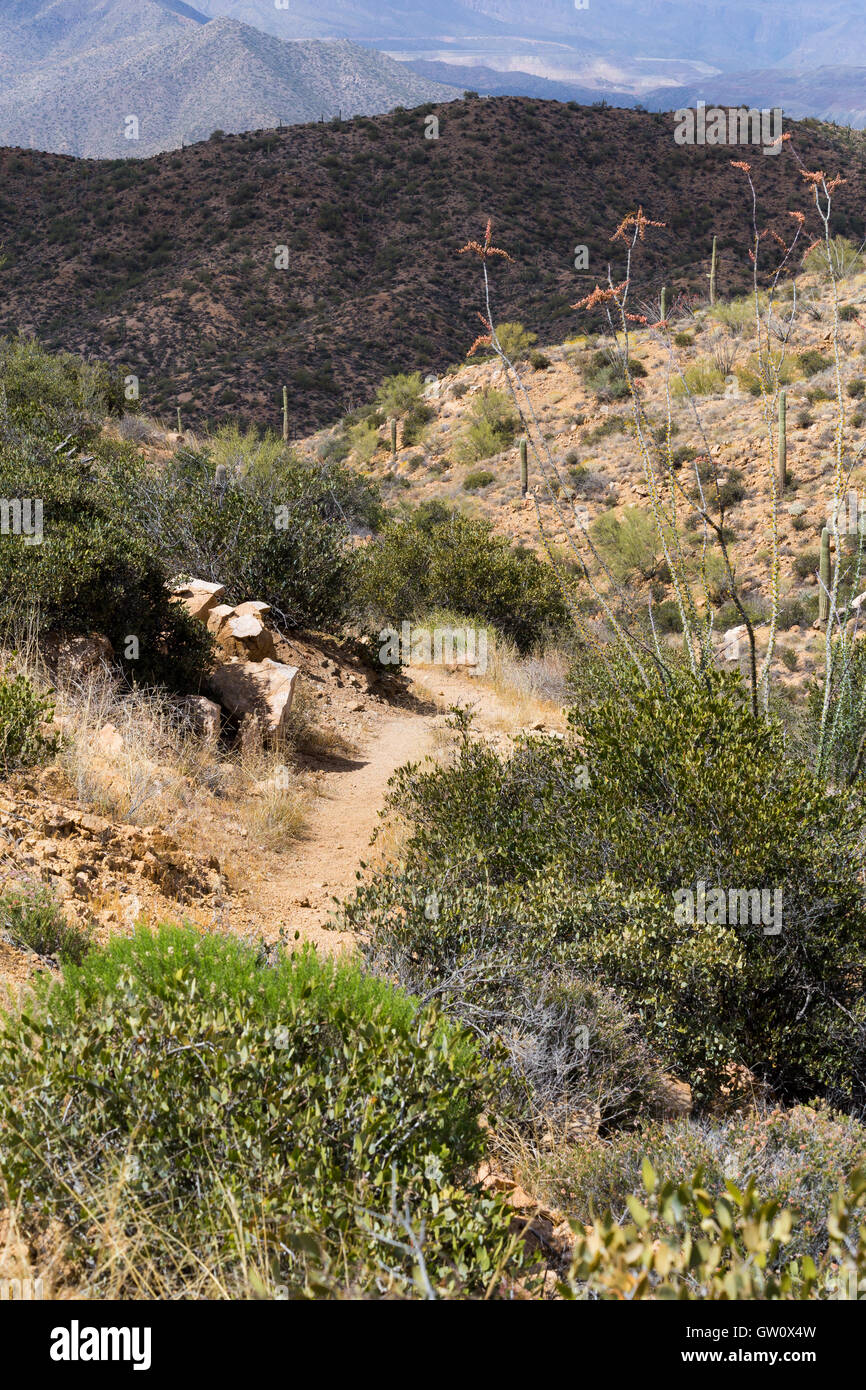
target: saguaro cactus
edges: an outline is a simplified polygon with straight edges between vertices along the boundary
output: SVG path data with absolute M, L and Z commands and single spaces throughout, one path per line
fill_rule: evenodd
M 397 420 L 393 416 L 390 420 L 391 456 L 395 459 L 397 454 Z
M 663 286 L 661 290 L 660 305 L 660 317 L 662 321 L 665 321 L 667 317 L 667 287 Z
M 831 532 L 829 527 L 824 527 L 821 534 L 820 558 L 819 567 L 819 608 L 818 612 L 819 620 L 822 624 L 826 624 L 829 618 L 831 574 L 830 551 Z
M 521 487 L 521 495 L 526 498 L 528 491 L 528 471 L 527 448 L 527 442 L 525 438 L 521 438 L 519 447 L 520 455 Z
M 288 424 L 288 396 L 287 387 L 284 385 L 282 394 L 283 398 L 283 411 L 282 434 L 283 440 L 287 442 L 289 437 Z
M 181 409 L 179 405 L 177 407 L 177 430 L 178 434 L 182 434 L 183 432 L 181 414 Z
M 780 493 L 784 491 L 787 484 L 787 448 L 786 425 L 786 389 L 782 388 L 779 393 L 778 412 L 778 488 Z
M 709 279 L 709 301 L 711 306 L 715 304 L 717 261 L 717 236 L 713 235 L 711 265 Z

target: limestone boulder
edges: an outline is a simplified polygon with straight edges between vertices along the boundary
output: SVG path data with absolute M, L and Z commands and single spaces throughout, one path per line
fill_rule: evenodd
M 90 676 L 113 665 L 114 651 L 109 638 L 97 633 L 86 635 L 69 635 L 61 633 L 50 633 L 40 643 L 43 657 L 50 671 L 55 678 L 70 676 L 78 678 Z
M 274 658 L 276 654 L 273 634 L 254 613 L 240 614 L 236 609 L 221 622 L 215 634 L 217 643 L 227 655 L 251 661 L 260 662 L 267 658 Z
M 194 732 L 208 742 L 215 741 L 218 737 L 221 725 L 221 710 L 219 705 L 215 702 L 202 695 L 190 695 L 182 702 L 190 725 Z
M 234 657 L 217 665 L 210 678 L 211 687 L 225 710 L 242 720 L 248 716 L 256 720 L 264 734 L 273 740 L 286 735 L 298 669 L 268 657 L 255 661 Z
M 196 579 L 192 579 L 187 582 L 174 586 L 171 591 L 174 599 L 183 604 L 189 614 L 203 622 L 207 622 L 208 614 L 219 602 L 225 593 L 225 586 Z

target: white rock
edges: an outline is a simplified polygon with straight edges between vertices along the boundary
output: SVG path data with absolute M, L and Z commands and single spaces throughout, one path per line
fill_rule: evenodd
M 206 623 L 208 615 L 225 593 L 225 586 L 196 579 L 193 579 L 185 583 L 172 587 L 172 596 L 184 605 L 191 616 Z
M 256 716 L 264 733 L 271 737 L 280 737 L 286 733 L 298 669 L 269 658 L 255 662 L 235 658 L 217 666 L 210 678 L 211 684 L 225 709 L 237 716 Z

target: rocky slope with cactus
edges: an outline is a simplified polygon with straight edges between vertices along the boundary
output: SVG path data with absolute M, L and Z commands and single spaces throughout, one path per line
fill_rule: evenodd
M 311 457 L 338 456 L 371 472 L 396 511 L 419 504 L 444 503 L 488 520 L 498 534 L 555 557 L 565 579 L 581 593 L 573 513 L 577 508 L 607 565 L 640 607 L 655 604 L 655 618 L 666 642 L 677 644 L 677 614 L 656 535 L 629 397 L 613 398 L 605 371 L 613 338 L 583 333 L 552 343 L 530 344 L 517 325 L 505 326 L 503 342 L 518 342 L 518 367 L 534 414 L 560 473 L 552 492 L 529 456 L 527 495 L 522 488 L 523 438 L 502 365 L 495 357 L 469 361 L 439 377 L 415 378 L 415 404 L 381 392 L 384 404 L 310 436 L 302 444 Z M 759 652 L 766 640 L 769 594 L 771 493 L 779 474 L 778 445 L 768 446 L 766 405 L 757 385 L 753 306 L 748 296 L 693 307 L 682 296 L 672 296 L 669 338 L 636 324 L 631 345 L 637 382 L 651 422 L 664 436 L 670 390 L 672 456 L 682 479 L 711 451 L 726 502 L 725 525 L 738 581 L 755 619 Z M 833 303 L 827 281 L 814 269 L 798 278 L 799 311 L 785 351 L 784 394 L 776 416 L 784 412 L 785 485 L 778 497 L 781 632 L 772 669 L 777 688 L 796 699 L 822 667 L 824 654 L 820 570 L 829 558 L 828 512 L 832 504 L 837 409 L 833 349 Z M 842 531 L 849 531 L 866 506 L 866 268 L 856 255 L 839 285 L 841 355 L 848 476 Z M 746 653 L 723 633 L 741 627 L 719 572 L 713 568 L 710 591 L 717 605 L 718 659 L 730 667 Z M 490 445 L 478 422 L 494 413 L 502 420 L 502 435 Z M 687 547 L 695 574 L 699 566 L 700 534 L 686 522 Z M 780 287 L 779 324 L 791 308 L 790 285 Z
M 368 399 L 384 376 L 401 371 L 438 372 L 463 357 L 476 325 L 477 285 L 456 253 L 493 215 L 499 237 L 514 258 L 498 286 L 498 314 L 522 321 L 545 340 L 564 338 L 585 326 L 572 305 L 612 266 L 621 279 L 622 257 L 609 236 L 625 212 L 641 203 L 665 227 L 648 246 L 635 276 L 638 298 L 650 298 L 666 282 L 673 290 L 705 297 L 713 234 L 719 242 L 718 294 L 728 297 L 747 288 L 750 215 L 728 147 L 681 147 L 674 142 L 672 116 L 503 97 L 395 112 L 391 115 L 230 136 L 145 160 L 96 163 L 19 150 L 0 151 L 0 238 L 5 256 L 0 332 L 32 331 L 48 344 L 111 360 L 137 378 L 143 410 L 174 416 L 178 403 L 192 425 L 239 417 L 272 427 L 278 426 L 283 384 L 288 386 L 292 434 L 323 424 Z M 807 168 L 845 168 L 850 183 L 834 217 L 834 231 L 857 237 L 856 211 L 866 190 L 861 136 L 805 122 L 793 128 Z M 786 229 L 789 209 L 809 210 L 809 197 L 784 158 L 761 158 L 761 210 L 771 226 Z M 435 115 L 439 139 L 425 136 Z

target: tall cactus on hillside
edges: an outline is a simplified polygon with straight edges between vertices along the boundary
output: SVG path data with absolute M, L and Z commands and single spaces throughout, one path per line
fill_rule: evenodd
M 390 418 L 390 429 L 391 453 L 392 459 L 396 459 L 397 453 L 397 421 L 395 417 Z
M 521 496 L 526 497 L 528 493 L 528 471 L 527 448 L 527 441 L 525 437 L 520 440 L 519 450 L 520 454 L 521 488 Z
M 715 304 L 716 288 L 717 256 L 717 236 L 713 235 L 711 265 L 709 279 L 709 301 L 711 306 Z
M 288 422 L 288 394 L 287 387 L 283 386 L 282 396 L 283 400 L 283 408 L 282 437 L 286 443 L 289 437 Z
M 667 287 L 663 286 L 661 290 L 660 303 L 660 318 L 663 323 L 667 319 Z
M 786 414 L 787 396 L 786 389 L 782 388 L 779 393 L 778 412 L 778 489 L 781 494 L 787 485 L 787 453 Z

